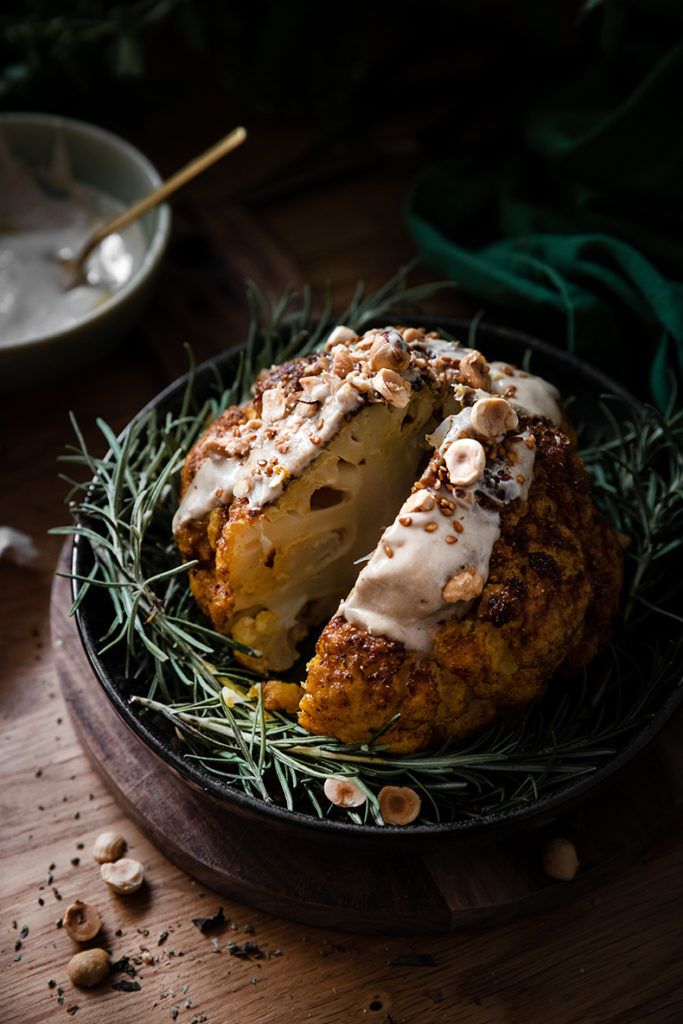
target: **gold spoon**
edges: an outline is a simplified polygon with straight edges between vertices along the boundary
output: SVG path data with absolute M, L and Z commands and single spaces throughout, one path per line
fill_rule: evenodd
M 147 211 L 162 202 L 180 187 L 237 147 L 246 139 L 247 134 L 244 127 L 237 127 L 217 143 L 174 174 L 157 188 L 112 220 L 96 228 L 75 256 L 68 248 L 57 253 L 57 259 L 64 276 L 63 290 L 67 291 L 79 284 L 86 283 L 84 264 L 90 254 L 108 235 L 122 230 Z

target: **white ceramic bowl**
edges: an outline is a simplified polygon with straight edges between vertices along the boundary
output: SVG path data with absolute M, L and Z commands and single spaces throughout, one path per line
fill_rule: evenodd
M 111 348 L 124 337 L 139 316 L 161 263 L 170 232 L 170 210 L 163 205 L 150 211 L 139 220 L 145 243 L 145 251 L 141 264 L 130 279 L 104 302 L 67 326 L 20 341 L 0 343 L 0 391 L 6 393 L 53 380 L 70 368 L 89 362 Z M 44 114 L 0 113 L 0 132 L 10 156 L 39 170 L 49 165 L 57 139 L 62 139 L 74 180 L 100 190 L 127 205 L 147 194 L 161 183 L 160 175 L 146 157 L 128 142 L 99 127 L 70 119 Z M 2 172 L 0 168 L 0 189 L 2 185 Z

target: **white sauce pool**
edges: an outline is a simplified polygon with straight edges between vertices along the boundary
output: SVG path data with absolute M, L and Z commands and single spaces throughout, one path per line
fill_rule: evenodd
M 0 132 L 0 347 L 47 334 L 75 323 L 106 301 L 132 277 L 143 262 L 147 246 L 140 224 L 134 223 L 121 233 L 108 236 L 86 262 L 87 283 L 65 291 L 63 273 L 55 255 L 61 250 L 78 251 L 96 225 L 112 219 L 125 208 L 124 204 L 105 193 L 73 180 L 64 144 L 56 144 L 50 167 L 40 173 L 12 157 Z

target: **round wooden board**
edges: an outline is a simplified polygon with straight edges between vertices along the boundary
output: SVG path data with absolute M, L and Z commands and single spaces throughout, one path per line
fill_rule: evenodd
M 577 897 L 633 860 L 665 833 L 683 809 L 683 714 L 674 718 L 657 740 L 610 787 L 570 816 L 494 844 L 449 842 L 419 851 L 349 849 L 284 837 L 266 825 L 236 815 L 174 774 L 129 730 L 101 689 L 82 648 L 75 621 L 67 615 L 71 602 L 69 580 L 56 576 L 51 599 L 52 646 L 64 696 L 82 745 L 121 807 L 173 863 L 205 885 L 230 898 L 275 915 L 313 925 L 360 932 L 444 932 L 503 923 L 523 913 L 546 910 Z M 568 835 L 574 842 L 582 865 L 572 882 L 554 881 L 541 870 L 541 849 L 551 835 Z M 60 569 L 68 572 L 68 545 L 61 554 Z

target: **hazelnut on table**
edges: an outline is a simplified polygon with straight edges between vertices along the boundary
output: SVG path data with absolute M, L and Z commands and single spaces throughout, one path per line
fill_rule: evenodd
M 114 862 L 102 864 L 100 870 L 102 879 L 116 892 L 124 895 L 132 893 L 139 889 L 144 879 L 144 869 L 142 863 L 130 858 L 121 858 Z
M 95 948 L 79 952 L 72 957 L 67 967 L 67 972 L 72 983 L 79 987 L 89 988 L 97 985 L 109 974 L 110 968 L 109 956 L 105 950 L 100 948 Z
M 68 907 L 63 918 L 63 927 L 68 936 L 78 942 L 85 942 L 95 937 L 100 930 L 102 923 L 101 914 L 97 908 L 80 900 L 76 901 Z

